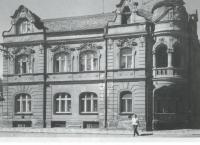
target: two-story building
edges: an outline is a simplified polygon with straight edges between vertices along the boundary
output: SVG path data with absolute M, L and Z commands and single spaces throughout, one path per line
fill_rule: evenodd
M 189 73 L 191 64 L 191 53 L 194 53 L 192 49 L 193 44 L 190 39 L 192 34 L 192 29 L 197 22 L 197 14 L 189 15 L 187 13 L 182 0 L 160 0 L 154 1 L 151 11 L 146 10 L 144 5 L 139 1 L 133 0 L 121 0 L 116 7 L 116 11 L 109 13 L 53 19 L 42 19 L 27 8 L 22 5 L 18 8 L 12 16 L 12 25 L 11 29 L 3 33 L 4 41 L 2 45 L 4 49 L 3 82 L 3 93 L 4 101 L 0 102 L 2 115 L 0 118 L 0 126 L 7 127 L 27 127 L 40 128 L 44 127 L 89 128 L 131 128 L 131 123 L 128 117 L 134 113 L 138 115 L 143 128 L 149 130 L 153 128 L 155 129 L 188 127 L 191 121 L 190 117 L 192 110 L 191 104 L 192 100 L 190 87 L 192 75 Z M 197 35 L 193 36 L 198 39 Z

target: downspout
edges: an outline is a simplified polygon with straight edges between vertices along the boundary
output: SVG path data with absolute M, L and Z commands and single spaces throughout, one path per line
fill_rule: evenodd
M 44 66 L 43 70 L 44 68 L 43 77 L 44 81 L 43 88 L 43 128 L 46 128 L 46 95 L 47 81 L 47 66 L 46 68 L 47 64 L 47 56 L 46 41 L 46 29 L 47 28 L 43 27 L 43 42 L 44 56 L 44 60 L 43 60 L 44 62 Z
M 104 117 L 105 121 L 104 119 L 105 124 L 104 122 L 104 128 L 107 128 L 107 72 L 108 74 L 107 65 L 107 57 L 108 43 L 108 38 L 106 36 L 108 32 L 108 23 L 110 22 L 108 22 L 104 29 L 104 36 L 103 37 L 105 41 L 105 70 L 104 74 L 105 74 L 104 82 L 105 88 L 104 86 L 105 91 L 104 89 L 105 97 L 105 119 Z

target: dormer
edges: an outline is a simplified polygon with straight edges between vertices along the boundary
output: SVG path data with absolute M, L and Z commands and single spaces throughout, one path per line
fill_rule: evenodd
M 22 4 L 15 12 L 11 18 L 12 18 L 11 22 L 12 26 L 10 30 L 3 33 L 3 36 L 8 35 L 15 35 L 28 34 L 37 32 L 41 32 L 43 28 L 43 24 L 40 18 L 24 6 Z
M 124 25 L 136 23 L 145 22 L 145 19 L 137 14 L 138 6 L 140 5 L 140 1 L 138 0 L 121 0 L 119 4 L 117 6 L 116 4 L 117 10 L 117 16 L 116 23 L 122 25 Z

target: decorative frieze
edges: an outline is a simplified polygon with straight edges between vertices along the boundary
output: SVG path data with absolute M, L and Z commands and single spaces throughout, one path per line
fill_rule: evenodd
M 26 55 L 30 55 L 35 53 L 35 50 L 32 49 L 32 47 L 17 47 L 12 49 L 14 50 L 11 52 L 13 55 L 20 55 L 25 54 Z
M 117 46 L 121 48 L 126 47 L 130 47 L 131 48 L 138 45 L 135 41 L 135 38 L 125 38 L 127 39 L 122 39 L 118 40 L 117 45 Z

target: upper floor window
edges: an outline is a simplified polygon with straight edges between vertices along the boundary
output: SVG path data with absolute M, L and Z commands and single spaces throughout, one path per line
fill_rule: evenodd
M 133 68 L 133 52 L 131 48 L 124 48 L 120 50 L 120 68 L 123 69 L 128 69 Z
M 27 113 L 31 113 L 31 96 L 27 94 L 18 94 L 15 98 L 15 112 L 19 114 Z
M 120 95 L 120 112 L 123 113 L 132 113 L 132 93 L 128 91 L 124 91 L 126 92 L 122 92 Z
M 98 58 L 96 52 L 90 51 L 85 51 L 87 52 L 83 52 L 80 56 L 80 71 L 93 71 L 98 70 Z
M 33 32 L 33 27 L 32 23 L 26 20 L 24 20 L 18 23 L 18 25 L 17 30 L 18 34 L 22 34 L 31 33 Z
M 80 113 L 97 113 L 98 111 L 98 99 L 96 94 L 95 93 L 91 93 L 90 92 L 86 93 L 82 93 L 80 96 Z
M 167 46 L 163 44 L 159 45 L 156 49 L 155 56 L 156 54 L 156 67 L 159 68 L 163 67 L 167 67 L 168 63 L 168 59 Z
M 18 56 L 15 61 L 15 73 L 18 74 L 23 74 L 32 73 L 32 64 L 30 58 L 26 55 L 20 55 L 22 56 Z
M 71 58 L 69 54 L 65 53 L 58 53 L 60 54 L 56 54 L 54 57 L 54 72 L 71 72 Z
M 128 6 L 124 7 L 124 8 L 122 12 L 122 16 L 121 21 L 122 24 L 130 24 L 131 20 L 131 12 L 129 7 Z
M 58 93 L 60 94 L 56 94 L 54 98 L 55 105 L 54 106 L 54 112 L 58 114 L 61 113 L 71 113 L 71 96 L 69 94 L 65 93 Z

